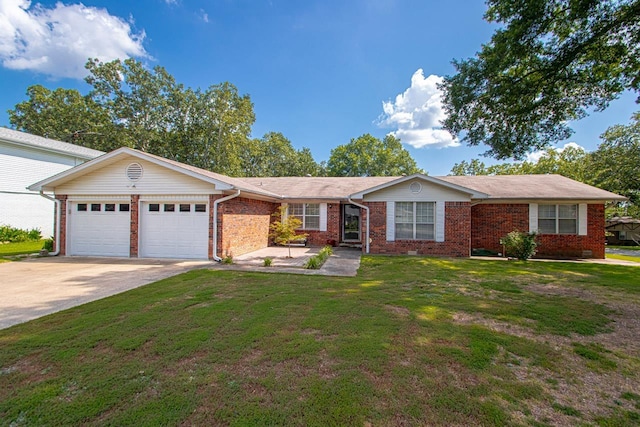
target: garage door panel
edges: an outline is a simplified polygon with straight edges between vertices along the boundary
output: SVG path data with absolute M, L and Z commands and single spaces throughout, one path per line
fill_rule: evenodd
M 68 213 L 67 254 L 81 256 L 109 256 L 128 257 L 130 244 L 130 211 L 105 211 L 105 202 L 87 204 L 79 202 L 72 202 Z M 91 205 L 100 205 L 100 211 L 91 211 Z
M 141 234 L 140 247 L 140 253 L 142 257 L 172 258 L 208 259 L 208 214 L 206 205 L 198 204 L 205 212 L 195 212 L 195 203 L 179 202 L 169 203 L 175 206 L 175 210 L 167 211 L 162 203 L 156 204 L 155 211 L 150 211 L 150 206 L 155 204 L 145 202 L 142 206 L 142 211 L 140 223 Z M 180 212 L 180 205 L 189 205 L 189 211 Z

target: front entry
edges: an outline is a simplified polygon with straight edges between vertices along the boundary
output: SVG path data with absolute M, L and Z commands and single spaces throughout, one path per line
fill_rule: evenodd
M 344 242 L 361 242 L 360 225 L 360 207 L 350 204 L 344 204 L 342 207 L 342 238 Z

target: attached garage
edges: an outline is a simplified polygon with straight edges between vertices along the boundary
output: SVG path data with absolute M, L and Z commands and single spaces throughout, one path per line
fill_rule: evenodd
M 139 256 L 147 258 L 169 258 L 208 259 L 209 226 L 209 211 L 208 204 L 204 201 L 183 201 L 143 201 L 141 205 L 140 226 L 140 245 Z
M 101 256 L 128 257 L 130 252 L 130 202 L 113 200 L 111 201 L 71 201 L 68 206 L 67 221 L 68 230 L 67 255 L 86 256 Z

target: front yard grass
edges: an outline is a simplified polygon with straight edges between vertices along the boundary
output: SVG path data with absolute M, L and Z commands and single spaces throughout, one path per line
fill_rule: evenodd
M 12 243 L 8 243 L 0 244 L 0 257 L 7 257 L 20 255 L 27 254 L 38 253 L 42 249 L 44 244 L 44 240 L 37 240 L 35 241 L 31 241 Z
M 640 295 L 639 267 L 590 264 L 364 256 L 358 277 L 352 278 L 203 270 L 194 271 L 4 330 L 0 332 L 0 425 L 304 425 L 308 426 L 489 425 L 637 425 L 640 421 Z

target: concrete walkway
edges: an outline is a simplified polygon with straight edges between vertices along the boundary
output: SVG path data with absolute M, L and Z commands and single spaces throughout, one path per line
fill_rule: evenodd
M 212 261 L 201 261 L 107 258 L 67 257 L 47 257 L 43 258 L 30 258 L 17 262 L 0 263 L 0 329 L 116 294 L 196 268 L 204 268 L 212 265 Z
M 233 265 L 219 264 L 214 269 L 221 269 L 277 273 L 288 273 L 312 275 L 343 276 L 355 277 L 360 266 L 361 251 L 357 249 L 345 248 L 333 248 L 334 252 L 320 269 L 316 270 L 302 268 L 306 261 L 320 251 L 321 247 L 291 247 L 291 258 L 289 258 L 289 248 L 283 247 L 269 247 L 233 258 Z M 264 267 L 264 258 L 272 258 L 272 267 Z

